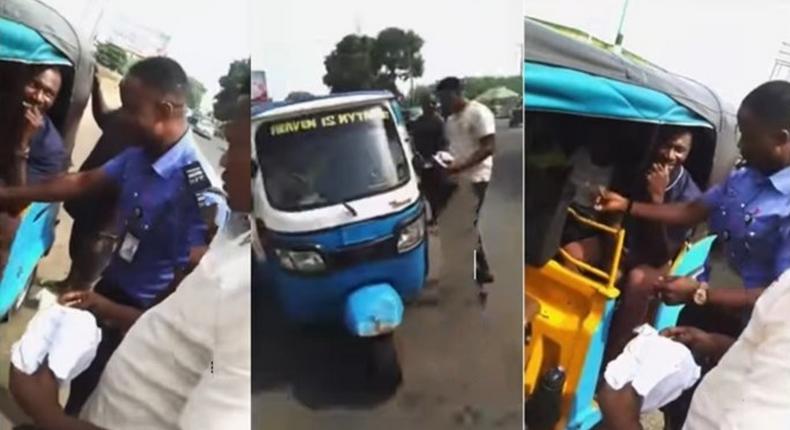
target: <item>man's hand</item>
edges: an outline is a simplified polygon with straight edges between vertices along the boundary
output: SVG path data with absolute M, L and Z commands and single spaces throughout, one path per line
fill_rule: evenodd
M 96 66 L 94 69 L 92 84 L 92 91 L 96 92 L 101 90 L 101 88 L 99 76 L 99 68 Z
M 453 161 L 452 163 L 445 168 L 446 173 L 450 175 L 456 175 L 460 173 L 464 170 L 465 170 L 465 166 L 457 161 Z
M 595 210 L 602 212 L 607 212 L 622 213 L 626 211 L 628 207 L 628 199 L 612 191 L 601 189 L 595 201 Z
M 689 277 L 661 276 L 656 281 L 654 288 L 660 299 L 665 303 L 669 305 L 675 305 L 689 303 L 693 301 L 696 290 L 700 287 L 700 283 L 693 278 Z
M 116 328 L 125 333 L 135 322 L 139 318 L 143 311 L 133 307 L 114 302 L 101 294 L 90 290 L 86 291 L 70 291 L 63 294 L 59 297 L 58 302 L 62 305 L 89 311 L 105 326 Z
M 98 316 L 105 316 L 111 301 L 104 296 L 91 290 L 81 290 L 79 291 L 70 291 L 66 292 L 59 297 L 58 301 L 61 305 L 89 311 Z
M 698 328 L 685 326 L 667 328 L 661 331 L 661 335 L 681 343 L 688 347 L 695 355 L 710 357 L 715 363 L 722 357 L 735 341 L 735 338 L 720 334 L 706 332 Z
M 29 145 L 29 141 L 37 131 L 43 127 L 44 123 L 44 116 L 39 107 L 34 105 L 30 105 L 23 101 L 23 106 L 25 107 L 24 114 L 24 122 L 22 130 L 23 141 L 22 145 Z
M 658 204 L 663 203 L 666 189 L 668 187 L 670 178 L 670 168 L 667 164 L 654 163 L 648 173 L 646 179 L 647 177 L 648 192 L 653 202 Z

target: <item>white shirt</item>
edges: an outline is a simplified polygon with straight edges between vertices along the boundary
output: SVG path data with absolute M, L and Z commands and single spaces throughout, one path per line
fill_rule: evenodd
M 238 235 L 238 226 L 247 219 L 234 213 L 234 218 L 219 232 L 199 264 L 170 297 L 144 313 L 134 324 L 110 359 L 97 387 L 82 410 L 81 418 L 102 427 L 120 430 L 164 429 L 198 430 L 250 429 L 251 399 L 251 289 L 250 278 L 251 264 L 249 223 Z
M 495 117 L 490 109 L 481 103 L 469 100 L 463 110 L 448 117 L 445 127 L 446 136 L 449 142 L 449 151 L 457 162 L 465 162 L 480 146 L 480 138 L 496 133 Z M 461 173 L 463 177 L 474 183 L 490 181 L 493 164 L 493 157 L 489 156 L 485 160 Z
M 790 271 L 786 271 L 776 282 L 766 289 L 756 303 L 750 320 L 745 330 L 720 361 L 704 378 L 695 393 L 684 429 L 689 430 L 742 430 L 751 429 L 760 430 L 787 429 L 790 424 L 790 314 Z

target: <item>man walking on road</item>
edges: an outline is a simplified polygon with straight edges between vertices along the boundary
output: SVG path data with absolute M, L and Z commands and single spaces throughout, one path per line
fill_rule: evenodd
M 443 112 L 448 115 L 445 127 L 445 135 L 449 143 L 449 149 L 454 158 L 453 162 L 447 169 L 447 173 L 460 176 L 464 182 L 470 183 L 477 200 L 474 223 L 477 237 L 477 246 L 475 252 L 475 280 L 482 288 L 484 284 L 492 283 L 494 278 L 488 265 L 478 227 L 479 212 L 482 206 L 491 176 L 495 146 L 495 136 L 496 128 L 494 115 L 486 106 L 478 102 L 465 99 L 463 95 L 463 87 L 459 78 L 447 77 L 438 83 L 436 90 Z M 481 295 L 485 297 L 485 290 L 481 289 Z

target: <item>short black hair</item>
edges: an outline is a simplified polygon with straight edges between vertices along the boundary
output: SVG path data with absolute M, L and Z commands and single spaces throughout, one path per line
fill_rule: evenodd
M 459 78 L 450 76 L 443 79 L 437 84 L 436 89 L 437 92 L 442 91 L 452 91 L 459 94 L 462 92 L 463 88 L 462 82 Z
M 147 57 L 133 64 L 128 71 L 127 75 L 139 79 L 142 83 L 163 93 L 184 96 L 189 92 L 189 81 L 186 73 L 177 61 L 163 56 Z
M 29 79 L 32 79 L 47 70 L 52 70 L 56 72 L 63 77 L 63 71 L 61 67 L 57 65 L 49 64 L 32 64 L 28 66 Z
M 691 135 L 693 141 L 693 133 L 691 129 L 684 127 L 680 126 L 664 125 L 659 130 L 658 139 L 659 145 L 664 144 L 673 139 L 682 135 L 688 134 Z
M 756 116 L 759 121 L 764 122 L 769 125 L 785 128 L 790 128 L 790 82 L 779 80 L 764 83 L 753 90 L 743 99 L 742 106 L 746 107 Z

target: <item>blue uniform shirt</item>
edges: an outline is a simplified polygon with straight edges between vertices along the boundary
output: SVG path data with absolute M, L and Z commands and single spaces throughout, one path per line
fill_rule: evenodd
M 29 158 L 27 162 L 27 183 L 32 184 L 42 182 L 63 172 L 65 169 L 66 156 L 63 141 L 56 127 L 48 117 L 44 115 L 44 126 L 35 133 L 30 142 L 30 149 Z
M 102 168 L 120 187 L 119 206 L 119 232 L 122 243 L 128 232 L 140 241 L 132 261 L 125 261 L 117 251 L 102 277 L 120 287 L 126 295 L 144 307 L 148 307 L 169 284 L 174 277 L 175 269 L 186 266 L 191 247 L 206 245 L 208 227 L 203 220 L 195 191 L 189 188 L 185 167 L 200 160 L 189 131 L 179 142 L 157 160 L 153 160 L 139 147 L 129 148 L 105 164 Z M 200 192 L 200 197 L 218 203 L 215 199 Z M 224 204 L 220 204 L 220 210 L 225 211 Z
M 740 275 L 746 288 L 767 287 L 790 267 L 790 168 L 786 168 L 769 177 L 752 168 L 747 167 L 733 171 L 725 182 L 712 188 L 701 199 L 710 211 L 709 224 L 710 229 L 719 236 L 718 240 L 723 241 L 729 265 Z

